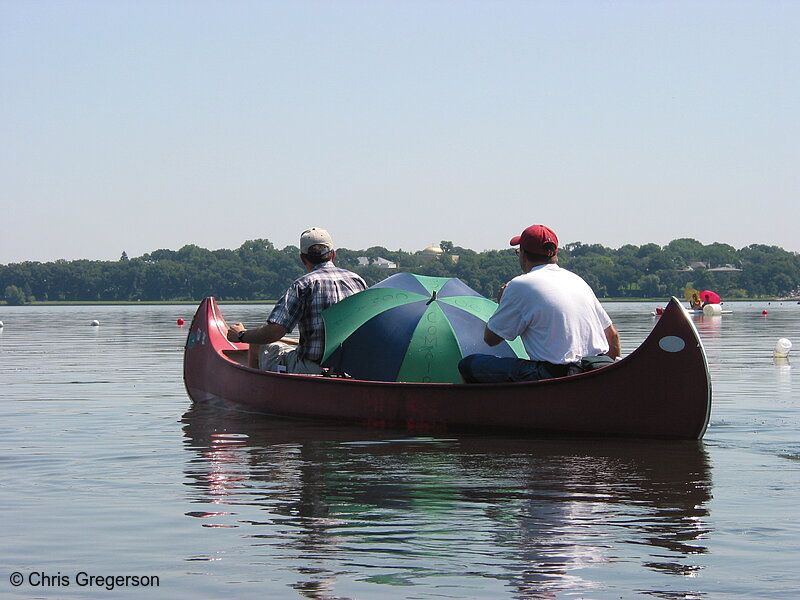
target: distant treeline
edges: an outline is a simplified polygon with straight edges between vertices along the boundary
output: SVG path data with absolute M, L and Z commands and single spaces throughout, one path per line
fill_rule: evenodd
M 225 301 L 278 299 L 295 278 L 303 272 L 295 245 L 277 249 L 267 239 L 248 240 L 237 249 L 208 250 L 191 244 L 176 251 L 163 249 L 130 259 L 123 251 L 119 261 L 61 260 L 46 263 L 28 262 L 0 265 L 0 289 L 9 305 L 37 301 L 196 301 L 210 295 Z M 774 246 L 753 245 L 740 249 L 721 243 L 706 245 L 685 237 L 661 246 L 652 243 L 641 246 L 627 245 L 615 250 L 598 244 L 569 243 L 559 250 L 559 264 L 581 275 L 600 297 L 641 298 L 681 297 L 685 288 L 713 289 L 727 299 L 797 295 L 800 284 L 800 255 Z M 425 275 L 457 277 L 487 297 L 493 297 L 501 285 L 520 273 L 514 248 L 477 252 L 442 241 L 440 255 L 374 247 L 364 250 L 338 249 L 336 265 L 358 272 L 371 285 L 399 270 Z M 397 269 L 366 263 L 364 256 L 373 263 L 379 258 L 395 264 Z

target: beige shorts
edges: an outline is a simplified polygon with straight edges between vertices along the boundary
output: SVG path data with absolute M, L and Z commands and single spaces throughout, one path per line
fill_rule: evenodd
M 271 344 L 263 345 L 259 354 L 259 368 L 264 371 L 283 372 L 297 374 L 313 374 L 318 375 L 322 373 L 322 369 L 318 363 L 314 361 L 298 358 L 298 346 L 288 344 L 281 342 L 275 342 Z

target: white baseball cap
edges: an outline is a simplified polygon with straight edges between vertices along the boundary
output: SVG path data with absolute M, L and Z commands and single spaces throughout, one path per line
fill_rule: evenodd
M 312 227 L 301 234 L 300 241 L 300 249 L 302 254 L 308 254 L 309 249 L 313 246 L 318 245 L 324 246 L 326 249 L 319 255 L 324 255 L 333 250 L 333 242 L 329 233 L 324 229 L 316 227 Z

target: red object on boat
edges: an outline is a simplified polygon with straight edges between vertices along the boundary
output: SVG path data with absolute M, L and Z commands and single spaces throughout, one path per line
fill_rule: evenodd
M 188 394 L 194 402 L 223 401 L 249 410 L 277 416 L 357 423 L 369 426 L 432 432 L 475 431 L 485 433 L 507 431 L 580 435 L 700 439 L 706 430 L 711 408 L 711 386 L 705 353 L 696 328 L 676 298 L 672 298 L 649 336 L 627 357 L 601 369 L 566 377 L 534 382 L 491 384 L 413 383 L 363 381 L 353 379 L 264 372 L 246 366 L 247 345 L 230 342 L 226 337 L 227 327 L 214 298 L 202 300 L 190 328 L 184 355 L 184 380 Z
M 703 290 L 705 291 L 700 292 L 700 299 L 704 302 L 710 304 L 721 304 L 721 297 L 713 291 L 707 290 Z

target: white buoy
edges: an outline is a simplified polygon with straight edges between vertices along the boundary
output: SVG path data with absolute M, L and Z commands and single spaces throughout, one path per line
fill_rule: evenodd
M 722 308 L 720 304 L 706 304 L 703 308 L 703 316 L 718 316 L 722 314 Z
M 774 358 L 788 358 L 792 345 L 791 341 L 786 338 L 781 338 L 777 340 L 773 354 Z
M 90 322 L 91 326 L 96 327 L 100 325 L 100 323 L 98 320 L 94 320 Z
M 3 328 L 4 327 L 4 323 L 1 321 L 0 322 L 0 328 Z

